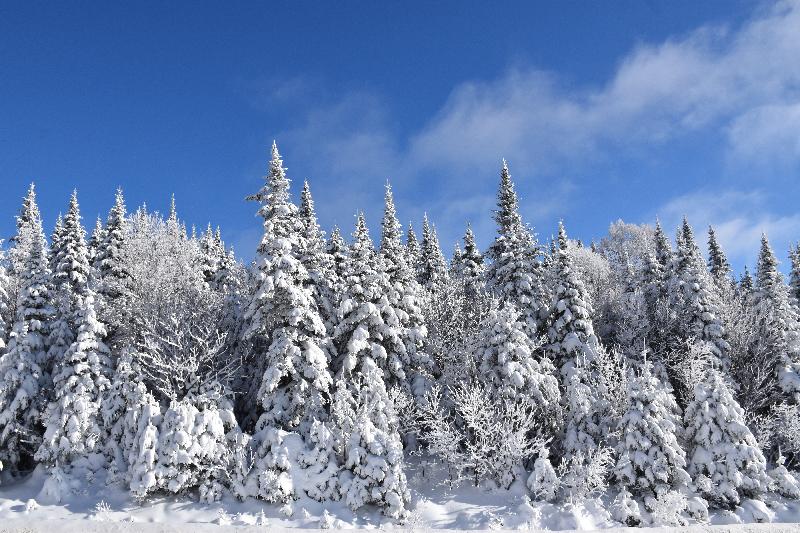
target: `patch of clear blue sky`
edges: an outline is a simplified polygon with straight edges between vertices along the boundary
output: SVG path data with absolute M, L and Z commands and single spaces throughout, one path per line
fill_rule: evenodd
M 658 43 L 708 23 L 737 23 L 751 15 L 753 3 L 731 0 L 675 1 L 618 0 L 605 2 L 584 0 L 543 2 L 209 2 L 0 2 L 0 235 L 11 235 L 14 215 L 29 182 L 36 182 L 49 231 L 58 211 L 65 209 L 71 188 L 77 187 L 87 226 L 110 207 L 117 184 L 123 187 L 130 207 L 146 202 L 152 209 L 165 210 L 174 191 L 180 214 L 190 225 L 220 224 L 228 241 L 253 247 L 261 226 L 243 197 L 259 188 L 273 134 L 291 129 L 303 109 L 359 91 L 381 97 L 392 132 L 401 140 L 427 123 L 462 81 L 496 79 L 516 63 L 555 73 L 566 87 L 590 87 L 605 84 L 623 58 L 639 43 Z M 604 234 L 609 221 L 618 216 L 639 216 L 654 209 L 654 185 L 647 177 L 658 166 L 657 173 L 675 175 L 674 182 L 659 181 L 660 194 L 702 181 L 702 174 L 718 168 L 699 154 L 697 144 L 687 143 L 673 158 L 650 163 L 637 159 L 622 159 L 568 178 L 595 183 L 590 196 L 575 201 L 581 213 L 569 213 L 572 233 L 587 239 Z M 284 143 L 281 148 L 295 183 L 307 176 L 327 190 L 326 175 L 307 175 L 308 163 L 291 156 L 298 148 Z M 273 81 L 301 80 L 290 99 L 263 99 Z M 338 213 L 320 212 L 323 223 L 347 220 L 360 205 L 337 205 Z M 425 189 L 402 191 L 405 205 L 425 204 Z M 631 198 L 620 200 L 617 188 L 603 187 L 616 180 L 625 181 Z M 313 80 L 315 89 L 305 94 L 303 80 Z M 548 234 L 556 226 L 553 218 L 539 233 Z M 251 256 L 251 249 L 238 249 L 241 256 Z M 388 168 L 375 187 L 393 173 Z

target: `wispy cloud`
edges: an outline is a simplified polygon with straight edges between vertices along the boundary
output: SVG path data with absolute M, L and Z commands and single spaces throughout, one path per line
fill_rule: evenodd
M 437 113 L 416 132 L 400 134 L 393 127 L 390 109 L 377 94 L 363 91 L 350 92 L 337 100 L 306 98 L 299 121 L 284 131 L 272 132 L 297 155 L 303 157 L 314 176 L 324 176 L 327 190 L 317 196 L 335 213 L 335 222 L 348 225 L 356 206 L 375 206 L 383 193 L 382 184 L 391 177 L 400 206 L 410 216 L 419 217 L 424 210 L 432 211 L 446 242 L 460 236 L 465 220 L 472 220 L 481 232 L 492 233 L 486 210 L 492 205 L 500 157 L 509 159 L 531 219 L 547 215 L 547 205 L 564 206 L 584 185 L 561 177 L 583 172 L 597 162 L 629 154 L 643 157 L 670 142 L 701 131 L 721 155 L 743 162 L 773 162 L 779 159 L 790 165 L 800 160 L 800 1 L 792 0 L 758 8 L 751 19 L 740 26 L 707 26 L 660 43 L 640 45 L 628 53 L 604 84 L 576 88 L 563 83 L 556 74 L 533 68 L 513 68 L 500 78 L 486 82 L 466 81 L 454 88 Z M 714 220 L 736 254 L 752 244 L 753 237 L 742 238 L 736 217 L 719 215 Z M 742 223 L 755 223 L 752 233 L 767 229 L 772 234 L 794 230 L 793 216 L 752 215 Z M 305 83 L 292 79 L 269 93 L 272 100 L 309 92 Z M 404 194 L 418 189 L 421 183 L 432 189 L 428 203 Z M 437 202 L 438 188 L 449 192 L 445 202 Z M 690 197 L 683 196 L 674 201 L 676 205 Z

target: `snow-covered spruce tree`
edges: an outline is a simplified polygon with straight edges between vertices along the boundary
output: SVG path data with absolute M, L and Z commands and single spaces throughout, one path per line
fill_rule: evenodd
M 101 244 L 105 238 L 105 231 L 102 220 L 98 215 L 95 225 L 88 243 L 89 260 L 91 265 L 94 267 L 96 258 Z
M 789 302 L 789 290 L 777 268 L 778 262 L 770 246 L 766 235 L 762 235 L 760 252 L 754 289 L 750 298 L 750 307 L 755 318 L 757 335 L 754 340 L 763 344 L 772 356 L 770 365 L 774 370 L 778 385 L 789 400 L 800 401 L 800 326 L 797 313 Z
M 448 277 L 448 267 L 440 246 L 437 234 L 435 228 L 429 222 L 427 215 L 425 213 L 423 221 L 423 236 L 422 240 L 418 276 L 419 283 L 429 291 L 436 292 Z
M 127 477 L 130 490 L 135 497 L 142 499 L 159 488 L 156 472 L 158 458 L 159 436 L 158 427 L 161 421 L 161 413 L 159 404 L 151 394 L 144 391 L 139 404 L 134 406 L 130 406 L 128 414 L 131 418 L 129 422 L 136 428 L 133 434 L 132 444 L 126 461 L 128 465 Z
M 93 295 L 89 292 L 80 299 L 75 319 L 79 326 L 76 338 L 63 357 L 55 365 L 52 380 L 54 389 L 53 397 L 43 418 L 46 429 L 35 459 L 50 464 L 68 465 L 79 459 L 86 459 L 90 453 L 101 450 L 101 436 L 100 401 L 109 385 L 107 378 L 110 364 L 109 351 L 102 341 L 105 332 L 104 327 L 97 319 Z
M 502 167 L 497 198 L 497 207 L 494 216 L 498 226 L 498 234 L 486 254 L 491 260 L 486 272 L 488 288 L 496 294 L 502 302 L 513 303 L 523 314 L 523 320 L 530 336 L 538 336 L 539 322 L 539 313 L 546 304 L 542 282 L 542 267 L 538 260 L 539 248 L 533 233 L 523 222 L 519 212 L 519 203 L 507 165 L 504 159 Z
M 384 383 L 383 372 L 369 355 L 363 354 L 358 370 L 350 375 L 348 385 L 338 382 L 337 387 L 345 387 L 332 408 L 332 417 L 336 426 L 333 431 L 339 440 L 342 469 L 339 481 L 344 502 L 353 510 L 372 504 L 382 507 L 385 515 L 399 519 L 404 513 L 409 497 L 404 470 L 403 446 L 399 433 L 398 417 Z M 349 418 L 350 423 L 335 423 Z M 339 413 L 343 406 L 345 413 Z
M 249 325 L 245 333 L 245 338 L 262 337 L 265 349 L 258 357 L 266 360 L 258 396 L 262 413 L 256 428 L 276 427 L 287 430 L 297 429 L 307 436 L 313 421 L 322 419 L 332 380 L 328 367 L 326 330 L 313 296 L 308 272 L 300 259 L 304 249 L 304 224 L 289 196 L 289 184 L 277 146 L 273 143 L 270 167 L 265 186 L 254 197 L 260 204 L 259 214 L 264 218 L 264 234 L 258 250 L 258 287 L 244 314 Z
M 206 229 L 201 235 L 198 240 L 199 253 L 198 258 L 199 263 L 198 266 L 202 274 L 204 280 L 209 287 L 214 287 L 220 267 L 220 257 L 225 255 L 220 253 L 219 247 L 222 243 L 217 241 L 210 223 L 208 223 Z
M 635 375 L 629 377 L 627 385 L 628 409 L 619 422 L 620 439 L 617 448 L 617 460 L 614 472 L 617 481 L 634 494 L 646 498 L 660 498 L 669 490 L 685 491 L 691 481 L 686 471 L 685 453 L 678 440 L 683 430 L 676 423 L 678 408 L 675 399 L 653 374 L 650 362 L 645 361 Z
M 587 364 L 593 361 L 599 349 L 599 342 L 595 334 L 592 319 L 592 311 L 583 283 L 574 269 L 568 250 L 569 243 L 563 223 L 559 223 L 558 246 L 554 263 L 555 280 L 556 285 L 549 319 L 546 350 L 565 378 L 569 375 L 570 367 L 574 366 L 576 357 L 582 357 Z
M 485 275 L 486 269 L 483 256 L 477 246 L 475 240 L 474 234 L 470 225 L 468 224 L 463 238 L 464 246 L 461 261 L 461 269 L 460 274 L 466 285 L 468 293 L 473 294 L 483 289 L 485 282 Z
M 406 383 L 401 385 L 420 399 L 425 393 L 430 382 L 431 359 L 424 349 L 427 333 L 423 312 L 420 304 L 421 296 L 421 288 L 415 278 L 413 270 L 407 262 L 407 257 L 401 240 L 402 234 L 401 227 L 396 214 L 391 187 L 387 183 L 380 249 L 380 256 L 387 276 L 386 297 L 398 321 L 396 325 L 405 348 L 402 358 Z
M 100 320 L 106 325 L 107 332 L 105 342 L 111 351 L 114 359 L 120 356 L 122 349 L 133 341 L 133 336 L 130 330 L 131 312 L 130 306 L 132 277 L 128 262 L 136 258 L 126 258 L 126 243 L 129 237 L 129 229 L 126 208 L 122 189 L 117 189 L 114 206 L 109 211 L 101 240 L 98 244 L 93 263 L 97 277 L 97 288 Z
M 383 371 L 387 387 L 401 385 L 407 378 L 403 361 L 407 355 L 397 311 L 389 302 L 387 294 L 388 278 L 382 256 L 375 250 L 367 228 L 363 212 L 358 217 L 352 243 L 344 268 L 343 282 L 346 288 L 338 311 L 339 321 L 333 334 L 338 354 L 333 366 L 338 379 L 359 372 L 363 358 L 370 357 Z
M 528 402 L 536 417 L 535 436 L 545 438 L 558 428 L 560 392 L 555 368 L 547 357 L 537 357 L 534 352 L 541 348 L 529 338 L 519 320 L 520 315 L 513 304 L 508 304 L 499 310 L 491 311 L 482 324 L 480 332 L 472 343 L 472 350 L 479 365 L 479 373 L 492 401 L 499 401 L 503 398 L 515 400 L 524 399 Z
M 305 180 L 302 192 L 299 213 L 303 225 L 301 261 L 308 272 L 308 280 L 306 284 L 311 290 L 318 307 L 321 316 L 328 330 L 331 330 L 335 322 L 335 316 L 337 305 L 337 289 L 336 285 L 337 277 L 335 261 L 332 255 L 327 252 L 326 248 L 325 233 L 319 226 L 313 200 L 308 182 Z
M 719 298 L 715 290 L 715 286 L 687 220 L 684 219 L 678 233 L 677 248 L 668 289 L 670 293 L 670 303 L 679 313 L 678 333 L 680 338 L 708 342 L 716 359 L 714 366 L 724 370 L 730 367 L 729 352 L 729 345 L 725 338 L 725 331 L 720 319 Z
M 717 240 L 715 231 L 711 225 L 708 229 L 708 267 L 713 279 L 718 286 L 730 285 L 732 281 L 731 274 L 731 267 L 720 245 Z
M 336 327 L 334 339 L 339 351 L 333 367 L 337 374 L 337 390 L 331 416 L 333 421 L 331 429 L 336 437 L 343 473 L 341 484 L 345 501 L 353 510 L 367 503 L 379 504 L 390 517 L 401 513 L 408 498 L 403 471 L 403 457 L 398 418 L 387 390 L 387 382 L 399 387 L 406 379 L 403 363 L 405 349 L 396 313 L 386 296 L 388 281 L 381 256 L 374 250 L 363 214 L 359 214 L 353 241 L 346 263 L 344 280 L 346 289 L 339 311 L 340 320 Z
M 688 461 L 688 471 L 697 489 L 709 503 L 719 507 L 732 508 L 739 504 L 742 498 L 758 498 L 767 491 L 769 482 L 766 471 L 766 461 L 745 421 L 743 411 L 735 400 L 727 383 L 718 371 L 709 368 L 705 378 L 694 387 L 694 397 L 684 412 Z
M 49 300 L 50 272 L 47 258 L 46 243 L 41 220 L 34 196 L 26 199 L 27 213 L 19 218 L 20 224 L 15 240 L 16 272 L 19 277 L 19 290 L 16 300 L 14 323 L 5 353 L 0 358 L 0 459 L 5 469 L 15 473 L 31 467 L 34 454 L 41 439 L 41 396 L 42 365 L 46 359 L 45 345 L 47 324 L 53 312 Z
M 800 243 L 790 249 L 789 254 L 791 266 L 789 286 L 790 286 L 790 301 L 796 308 L 800 309 Z
M 82 307 L 82 300 L 88 296 L 91 271 L 89 260 L 89 254 L 85 239 L 85 231 L 82 225 L 76 190 L 72 192 L 67 213 L 53 234 L 53 245 L 51 249 L 52 281 L 51 297 L 55 308 L 55 313 L 49 327 L 47 360 L 43 366 L 43 371 L 49 376 L 61 362 L 75 340 L 82 325 L 85 311 Z M 99 331 L 105 334 L 105 329 L 101 327 Z M 110 370 L 104 365 L 103 371 Z
M 11 280 L 8 274 L 6 263 L 6 256 L 2 246 L 2 240 L 0 240 L 0 356 L 4 353 L 6 347 L 9 329 L 13 320 L 10 314 L 11 308 L 9 297 L 10 299 Z
M 412 224 L 409 222 L 406 237 L 406 246 L 405 246 L 407 258 L 407 263 L 417 276 L 420 268 L 421 257 L 422 253 L 419 241 Z
M 463 252 L 461 248 L 460 243 L 456 242 L 454 246 L 448 268 L 448 272 L 450 277 L 460 277 L 463 269 L 462 258 L 463 260 Z

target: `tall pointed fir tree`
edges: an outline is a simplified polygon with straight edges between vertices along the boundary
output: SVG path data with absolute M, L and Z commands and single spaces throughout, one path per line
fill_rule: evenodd
M 463 252 L 461 248 L 460 243 L 456 242 L 454 245 L 453 250 L 449 264 L 448 272 L 450 277 L 461 278 L 461 273 L 463 269 L 462 258 L 463 260 Z
M 290 201 L 289 182 L 277 145 L 273 143 L 269 170 L 264 187 L 251 197 L 261 204 L 258 213 L 264 220 L 264 233 L 258 249 L 257 268 L 257 288 L 244 314 L 248 326 L 244 334 L 246 339 L 260 339 L 253 344 L 257 358 L 264 360 L 264 369 L 257 398 L 261 414 L 257 429 L 273 427 L 288 430 L 296 429 L 307 436 L 313 422 L 324 417 L 324 411 L 332 380 L 328 367 L 326 331 L 311 290 L 308 286 L 309 274 L 300 259 L 303 249 L 303 237 L 304 227 L 296 206 Z
M 789 291 L 778 268 L 778 262 L 766 236 L 762 234 L 761 245 L 754 289 L 750 298 L 750 306 L 755 316 L 757 332 L 756 340 L 767 347 L 767 353 L 772 354 L 770 365 L 773 366 L 779 387 L 789 399 L 800 402 L 800 325 L 797 312 L 789 303 Z
M 426 213 L 423 220 L 423 234 L 421 246 L 420 259 L 418 274 L 419 283 L 429 291 L 435 291 L 441 288 L 445 283 L 448 277 L 447 263 L 442 252 L 437 234 L 435 228 L 429 222 L 429 221 Z
M 431 360 L 424 348 L 427 332 L 424 316 L 420 305 L 421 289 L 415 278 L 413 270 L 407 261 L 406 251 L 401 241 L 402 231 L 396 213 L 391 186 L 386 184 L 385 203 L 380 250 L 380 254 L 387 277 L 387 296 L 389 304 L 393 309 L 398 321 L 397 327 L 404 346 L 402 361 L 407 387 L 420 399 L 425 393 L 429 383 Z
M 498 234 L 486 254 L 491 260 L 486 273 L 488 287 L 504 302 L 513 303 L 521 313 L 529 335 L 538 335 L 540 312 L 547 304 L 542 286 L 543 270 L 538 260 L 539 248 L 534 235 L 523 221 L 519 211 L 519 203 L 507 164 L 504 159 L 502 167 L 497 198 L 497 207 L 494 218 L 498 226 Z
M 131 275 L 126 266 L 125 254 L 125 245 L 128 234 L 128 224 L 126 207 L 122 190 L 117 188 L 114 204 L 108 214 L 102 237 L 93 260 L 93 265 L 97 273 L 97 298 L 98 313 L 102 322 L 106 325 L 107 334 L 104 341 L 111 351 L 114 360 L 118 358 L 125 345 L 133 341 L 130 326 Z M 143 206 L 142 213 L 146 212 L 147 207 Z
M 475 237 L 470 224 L 468 224 L 463 238 L 464 246 L 461 262 L 462 266 L 461 271 L 461 276 L 467 288 L 467 295 L 473 295 L 482 290 L 485 284 L 485 275 L 486 269 L 483 256 L 477 246 L 475 241 Z
M 731 275 L 731 267 L 720 245 L 717 240 L 715 231 L 711 225 L 708 229 L 708 250 L 709 254 L 708 261 L 708 267 L 713 279 L 720 288 L 725 285 L 729 286 L 732 280 Z
M 718 371 L 710 368 L 705 377 L 695 386 L 693 398 L 684 412 L 685 437 L 688 455 L 688 471 L 697 489 L 705 499 L 716 506 L 734 509 L 743 498 L 757 498 L 767 490 L 768 484 L 765 459 L 759 448 L 755 438 L 746 424 L 743 410 L 736 401 L 726 381 Z
M 407 258 L 407 262 L 412 270 L 418 275 L 422 253 L 419 241 L 418 239 L 412 223 L 409 223 L 406 238 L 406 246 L 405 246 Z
M 578 358 L 588 363 L 594 360 L 600 348 L 599 342 L 594 330 L 592 318 L 593 313 L 585 287 L 573 265 L 568 249 L 569 243 L 563 223 L 559 222 L 558 241 L 558 248 L 555 256 L 554 265 L 556 284 L 548 325 L 548 343 L 546 348 L 563 375 L 568 377 Z
M 20 288 L 16 300 L 15 320 L 6 351 L 0 358 L 0 459 L 6 469 L 14 473 L 31 467 L 33 457 L 41 437 L 40 421 L 41 417 L 39 398 L 41 394 L 42 365 L 46 357 L 45 348 L 47 324 L 53 312 L 50 303 L 49 287 L 51 274 L 48 263 L 45 237 L 33 187 L 26 199 L 23 215 L 18 218 L 19 228 L 14 240 Z
M 76 191 L 73 191 L 67 213 L 60 228 L 54 234 L 53 246 L 51 250 L 52 278 L 52 300 L 55 304 L 55 313 L 49 329 L 48 346 L 48 360 L 43 368 L 48 374 L 61 361 L 78 334 L 81 318 L 80 308 L 82 299 L 88 295 L 91 270 L 88 250 L 85 239 L 85 231 L 81 223 L 81 217 Z
M 95 223 L 95 226 L 88 244 L 89 256 L 90 264 L 94 267 L 94 262 L 98 252 L 99 248 L 105 237 L 105 228 L 104 230 L 102 219 L 98 216 Z
M 309 276 L 307 285 L 311 289 L 326 327 L 330 330 L 335 322 L 336 300 L 336 291 L 334 280 L 336 275 L 334 261 L 332 257 L 326 250 L 325 234 L 318 224 L 314 203 L 308 181 L 305 181 L 302 189 L 299 215 L 303 225 L 301 260 L 308 272 Z
M 403 466 L 403 455 L 397 414 L 387 391 L 387 384 L 400 385 L 406 380 L 402 357 L 405 350 L 398 317 L 387 296 L 389 281 L 381 255 L 375 252 L 362 212 L 358 217 L 353 241 L 345 266 L 344 281 L 346 290 L 337 316 L 342 317 L 335 329 L 335 340 L 339 354 L 334 366 L 337 373 L 336 398 L 332 407 L 333 426 L 346 475 L 343 480 L 342 491 L 346 502 L 353 510 L 370 503 L 381 505 L 388 516 L 400 516 L 408 497 Z
M 790 286 L 790 302 L 800 311 L 800 243 L 789 249 L 790 250 L 789 254 L 791 266 L 789 288 Z
M 679 311 L 679 331 L 682 339 L 708 343 L 714 358 L 714 363 L 717 368 L 725 369 L 729 368 L 729 345 L 725 338 L 725 331 L 720 318 L 719 297 L 714 289 L 714 283 L 709 273 L 688 221 L 684 218 L 678 233 L 677 245 L 669 288 L 672 306 Z
M 102 341 L 106 329 L 97 319 L 93 294 L 89 293 L 79 300 L 75 318 L 79 328 L 75 339 L 61 360 L 56 363 L 52 379 L 54 389 L 53 396 L 44 416 L 45 431 L 42 442 L 36 454 L 36 459 L 51 464 L 68 465 L 78 459 L 86 459 L 90 453 L 101 450 L 102 444 L 99 440 L 101 435 L 100 405 L 102 396 L 109 386 L 108 378 L 110 363 L 109 351 Z
M 0 239 L 0 356 L 4 353 L 6 346 L 9 326 L 12 321 L 10 315 L 11 306 L 9 305 L 10 289 L 10 283 L 11 281 L 6 268 L 6 257 L 5 252 L 2 248 L 2 242 Z

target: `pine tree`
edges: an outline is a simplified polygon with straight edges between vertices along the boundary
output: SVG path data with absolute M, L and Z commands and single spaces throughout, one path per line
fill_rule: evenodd
M 359 372 L 351 378 L 349 387 L 339 381 L 340 399 L 334 403 L 332 415 L 334 421 L 347 420 L 346 424 L 338 423 L 335 431 L 339 436 L 343 467 L 345 474 L 341 479 L 343 499 L 353 511 L 367 504 L 373 504 L 383 507 L 383 513 L 392 518 L 401 518 L 410 496 L 406 484 L 402 442 L 399 435 L 398 418 L 384 384 L 383 373 L 369 354 L 361 358 Z
M 412 223 L 409 223 L 406 238 L 406 248 L 407 262 L 411 269 L 418 275 L 420 268 L 422 252 L 419 241 L 416 234 Z
M 423 237 L 421 247 L 420 263 L 418 277 L 419 283 L 424 287 L 430 291 L 435 291 L 444 284 L 448 276 L 447 269 L 447 265 L 439 243 L 435 228 L 430 224 L 426 214 L 423 219 Z
M 450 277 L 461 278 L 463 269 L 463 252 L 461 248 L 460 243 L 456 242 L 454 246 L 453 250 L 449 264 L 448 271 Z
M 375 250 L 362 212 L 358 217 L 352 243 L 344 269 L 345 290 L 338 313 L 341 318 L 334 331 L 334 341 L 337 347 L 338 357 L 334 365 L 338 380 L 359 373 L 364 357 L 370 357 L 384 373 L 384 379 L 390 386 L 399 385 L 406 381 L 404 360 L 407 355 L 401 333 L 400 322 L 396 312 L 389 302 L 387 294 L 388 278 L 382 258 Z
M 486 254 L 492 259 L 487 271 L 487 286 L 504 302 L 512 303 L 524 314 L 523 319 L 530 335 L 536 335 L 539 327 L 539 312 L 546 304 L 542 285 L 543 269 L 537 258 L 539 247 L 534 235 L 523 222 L 519 212 L 519 203 L 506 162 L 503 161 L 497 198 L 497 209 L 494 216 L 498 226 L 498 235 Z
M 483 256 L 480 252 L 476 244 L 474 234 L 470 225 L 468 224 L 463 238 L 464 246 L 461 262 L 462 266 L 461 271 L 461 275 L 467 287 L 468 293 L 475 294 L 479 291 L 483 290 L 485 283 L 485 275 L 486 269 Z
M 790 283 L 789 282 L 790 290 L 790 301 L 796 308 L 800 309 L 800 244 L 797 244 L 794 248 L 790 249 L 789 255 L 791 264 Z
M 714 289 L 714 285 L 688 222 L 685 218 L 678 233 L 677 246 L 669 289 L 671 298 L 671 304 L 680 314 L 680 331 L 682 339 L 693 339 L 710 343 L 716 366 L 723 369 L 729 368 L 729 345 L 725 338 L 725 331 L 720 319 L 719 299 Z
M 50 270 L 48 264 L 45 237 L 32 186 L 31 193 L 26 199 L 24 214 L 18 218 L 19 230 L 14 240 L 17 263 L 16 271 L 20 278 L 20 288 L 16 302 L 15 320 L 6 351 L 0 358 L 0 460 L 13 473 L 31 466 L 31 460 L 40 440 L 41 393 L 42 367 L 46 358 L 45 347 L 46 325 L 53 312 L 49 302 Z
M 685 453 L 678 441 L 683 429 L 676 425 L 677 402 L 653 374 L 650 362 L 645 362 L 641 367 L 639 374 L 631 377 L 627 384 L 628 409 L 619 423 L 620 441 L 617 447 L 618 458 L 615 469 L 615 476 L 621 485 L 638 495 L 646 497 L 660 497 L 669 490 L 684 491 L 691 481 L 685 470 L 686 466 Z
M 720 288 L 724 284 L 730 284 L 731 274 L 731 267 L 721 247 L 717 241 L 713 227 L 709 225 L 708 232 L 708 248 L 709 254 L 708 263 L 708 267 L 713 279 Z
M 101 432 L 100 407 L 101 398 L 109 385 L 106 377 L 109 373 L 110 360 L 108 348 L 101 342 L 105 333 L 103 325 L 97 321 L 93 294 L 87 294 L 81 299 L 78 313 L 79 330 L 76 338 L 61 360 L 57 362 L 53 378 L 54 396 L 45 413 L 44 420 L 46 428 L 42 443 L 36 454 L 36 459 L 51 464 L 69 464 L 79 458 L 86 458 L 90 452 L 99 451 Z
M 402 357 L 403 371 L 406 377 L 406 385 L 418 397 L 422 397 L 426 391 L 431 365 L 430 357 L 424 350 L 427 333 L 424 316 L 420 305 L 421 289 L 415 278 L 413 270 L 407 262 L 406 254 L 401 240 L 403 231 L 396 215 L 391 186 L 386 184 L 385 201 L 380 250 L 380 257 L 387 276 L 386 296 L 394 314 L 398 319 L 399 334 L 404 346 Z
M 555 375 L 555 368 L 548 358 L 533 355 L 539 346 L 529 338 L 519 320 L 520 314 L 511 303 L 498 310 L 492 310 L 482 325 L 481 330 L 472 343 L 471 350 L 477 360 L 482 381 L 487 386 L 490 395 L 496 402 L 502 399 L 521 400 L 530 403 L 531 408 L 537 412 L 538 430 L 544 438 L 547 433 L 556 429 L 557 425 L 556 416 L 560 399 L 559 385 Z
M 105 230 L 101 218 L 98 216 L 88 244 L 89 258 L 90 264 L 95 268 L 95 261 L 100 247 L 105 238 Z
M 259 214 L 264 218 L 264 234 L 258 250 L 258 287 L 244 314 L 249 326 L 245 333 L 246 338 L 260 337 L 264 341 L 254 345 L 255 349 L 266 348 L 257 356 L 264 359 L 265 367 L 258 396 L 263 412 L 257 428 L 276 427 L 288 430 L 299 428 L 305 435 L 310 429 L 312 422 L 322 416 L 332 380 L 328 367 L 326 331 L 310 288 L 308 272 L 299 258 L 303 251 L 303 234 L 305 230 L 297 208 L 290 200 L 289 183 L 277 146 L 273 143 L 270 167 L 265 186 L 253 197 L 260 202 Z
M 757 340 L 767 345 L 769 353 L 773 354 L 772 362 L 779 386 L 789 398 L 800 401 L 800 325 L 797 313 L 789 302 L 789 289 L 784 282 L 781 274 L 778 270 L 778 262 L 766 236 L 762 235 L 760 252 L 754 289 L 750 298 L 750 307 L 755 316 L 757 327 Z
M 302 192 L 299 213 L 303 225 L 301 261 L 308 271 L 309 276 L 307 284 L 317 302 L 322 317 L 326 325 L 330 329 L 335 321 L 336 297 L 335 276 L 336 278 L 334 259 L 326 250 L 325 236 L 317 221 L 317 217 L 308 181 L 305 181 Z
M 693 399 L 686 408 L 684 415 L 688 456 L 688 472 L 698 490 L 710 503 L 721 507 L 732 508 L 739 504 L 742 498 L 757 498 L 767 490 L 768 484 L 766 461 L 745 421 L 743 411 L 735 400 L 727 383 L 716 370 L 710 369 L 702 381 L 695 386 Z
M 568 240 L 563 224 L 559 222 L 558 245 L 554 265 L 557 286 L 555 292 L 549 321 L 547 350 L 564 376 L 569 375 L 570 367 L 575 365 L 575 357 L 582 357 L 588 364 L 593 361 L 599 349 L 599 342 L 595 334 L 592 319 L 592 309 L 583 283 L 573 266 L 571 257 L 568 252 Z
M 6 268 L 6 259 L 4 250 L 2 248 L 2 242 L 0 239 L 0 357 L 5 352 L 9 326 L 12 321 L 10 314 L 12 307 L 9 300 L 10 296 L 11 281 Z
M 754 289 L 754 282 L 752 277 L 746 264 L 743 273 L 740 279 L 738 290 L 739 290 L 740 297 L 749 298 Z
M 93 262 L 97 275 L 98 310 L 101 321 L 106 325 L 107 335 L 104 341 L 111 351 L 114 358 L 119 357 L 124 346 L 133 340 L 130 328 L 131 316 L 130 301 L 132 297 L 130 285 L 131 277 L 124 254 L 128 232 L 128 218 L 122 189 L 117 189 L 114 206 L 110 209 L 103 233 L 103 240 L 99 243 Z M 146 206 L 142 206 L 140 214 L 146 214 Z
M 48 374 L 61 362 L 70 346 L 76 339 L 82 318 L 81 306 L 82 300 L 88 296 L 91 271 L 89 260 L 89 254 L 85 239 L 85 231 L 82 225 L 76 190 L 72 192 L 67 213 L 61 225 L 54 232 L 53 246 L 51 250 L 52 280 L 52 298 L 55 305 L 55 314 L 49 328 L 48 343 L 48 357 L 43 369 Z

